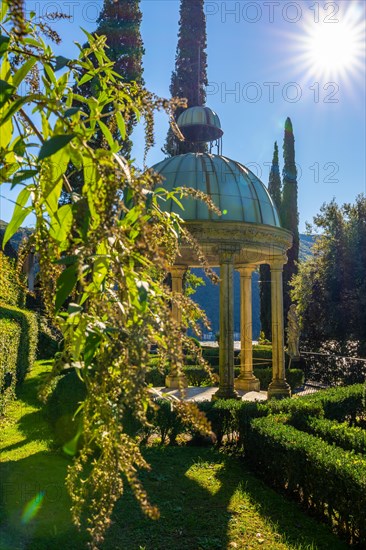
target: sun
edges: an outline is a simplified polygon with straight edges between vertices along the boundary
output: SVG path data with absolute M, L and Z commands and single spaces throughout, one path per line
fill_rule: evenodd
M 359 42 L 353 28 L 345 23 L 340 22 L 332 24 L 323 23 L 315 25 L 309 31 L 307 40 L 308 56 L 309 65 L 312 66 L 315 73 L 329 73 L 338 74 L 346 71 L 351 68 L 358 56 L 359 50 Z
M 320 14 L 319 20 L 315 20 L 314 14 L 308 16 L 303 19 L 300 32 L 287 37 L 292 41 L 292 62 L 302 74 L 303 78 L 319 80 L 347 81 L 351 84 L 355 79 L 362 78 L 365 70 L 365 29 L 362 4 L 350 0 L 339 4 L 340 8 L 336 17 L 327 18 L 325 12 Z

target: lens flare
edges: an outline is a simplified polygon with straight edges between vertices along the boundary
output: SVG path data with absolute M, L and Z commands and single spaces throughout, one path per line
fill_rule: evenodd
M 38 513 L 42 505 L 45 493 L 41 490 L 36 496 L 25 505 L 22 515 L 21 520 L 22 524 L 27 525 Z

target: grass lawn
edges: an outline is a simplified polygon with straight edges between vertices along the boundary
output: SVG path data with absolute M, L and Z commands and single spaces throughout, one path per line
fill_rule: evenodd
M 158 447 L 147 448 L 145 454 L 153 469 L 151 473 L 144 472 L 142 476 L 152 501 L 160 507 L 161 517 L 156 522 L 145 518 L 128 490 L 117 505 L 112 526 L 102 550 L 216 550 L 230 548 L 247 549 L 260 547 L 270 549 L 314 549 L 334 550 L 346 548 L 328 529 L 303 513 L 297 505 L 284 499 L 265 485 L 246 469 L 242 462 L 210 448 L 184 447 Z M 20 390 L 17 402 L 10 405 L 8 419 L 1 427 L 0 502 L 0 550 L 62 550 L 85 549 L 85 538 L 72 527 L 69 510 L 70 502 L 64 486 L 64 479 L 69 459 L 52 448 L 51 432 L 41 413 L 40 406 L 36 399 L 36 391 L 47 369 L 38 363 Z M 44 497 L 35 518 L 25 521 L 24 514 L 25 506 L 43 491 Z

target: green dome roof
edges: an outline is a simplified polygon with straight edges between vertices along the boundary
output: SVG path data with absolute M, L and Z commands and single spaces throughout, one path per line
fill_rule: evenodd
M 281 227 L 277 210 L 267 190 L 261 181 L 251 171 L 241 164 L 223 156 L 201 153 L 190 153 L 169 158 L 151 167 L 164 178 L 162 186 L 169 191 L 179 187 L 191 187 L 210 196 L 214 203 L 223 212 L 221 217 L 213 212 L 201 201 L 189 197 L 181 199 L 184 209 L 183 211 L 174 201 L 161 202 L 161 208 L 165 211 L 178 213 L 185 221 L 235 221 L 269 225 L 277 227 Z
M 222 137 L 223 133 L 219 117 L 213 110 L 208 107 L 196 106 L 184 110 L 179 117 L 177 121 L 177 124 L 185 137 L 191 141 L 213 141 Z

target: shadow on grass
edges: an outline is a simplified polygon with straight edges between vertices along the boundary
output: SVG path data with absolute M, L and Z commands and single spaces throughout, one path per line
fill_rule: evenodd
M 284 541 L 291 547 L 298 548 L 296 547 L 307 548 L 317 550 L 345 550 L 349 546 L 333 534 L 328 526 L 307 515 L 298 503 L 289 499 L 272 489 L 248 470 L 243 460 L 241 468 L 243 487 L 259 514 L 272 525 L 275 532 L 282 536 Z
M 257 526 L 250 523 L 260 516 L 272 526 L 267 532 L 266 548 L 313 548 L 317 550 L 338 550 L 347 548 L 323 526 L 303 514 L 296 504 L 285 500 L 252 475 L 238 459 L 228 457 L 212 449 L 202 448 L 163 447 L 144 450 L 144 454 L 153 468 L 152 472 L 144 472 L 141 477 L 152 503 L 158 505 L 162 516 L 155 522 L 144 516 L 130 491 L 126 488 L 125 494 L 117 504 L 112 523 L 102 550 L 224 550 L 234 538 L 239 542 L 237 548 L 247 548 L 257 544 L 255 537 Z M 21 460 L 6 462 L 0 466 L 0 515 L 2 519 L 0 527 L 0 550 L 55 550 L 59 548 L 77 550 L 86 548 L 86 537 L 72 526 L 70 511 L 70 501 L 65 488 L 65 476 L 69 460 L 58 453 L 43 451 Z M 26 504 L 44 491 L 43 502 L 34 518 L 26 524 L 21 521 Z M 232 504 L 239 494 L 243 494 L 242 503 L 249 504 L 240 511 Z M 240 513 L 243 517 L 242 532 L 234 534 L 233 525 L 240 520 Z M 273 536 L 280 535 L 283 543 L 276 545 L 276 540 L 268 540 L 269 534 Z
M 113 518 L 113 524 L 107 536 L 103 549 L 137 550 L 142 549 L 151 550 L 168 549 L 191 550 L 201 549 L 220 550 L 226 548 L 228 543 L 227 528 L 231 516 L 227 509 L 231 498 L 238 484 L 238 477 L 230 477 L 228 465 L 230 460 L 226 457 L 207 449 L 176 447 L 161 447 L 153 449 L 148 449 L 143 453 L 152 467 L 152 472 L 143 473 L 141 477 L 152 504 L 156 504 L 160 511 L 160 519 L 154 521 L 145 517 L 128 489 L 117 505 Z M 218 479 L 218 492 L 211 494 L 206 488 L 186 476 L 190 467 L 203 462 L 223 464 L 222 473 L 218 478 L 217 471 L 212 470 L 212 476 Z
M 42 404 L 38 398 L 39 392 L 45 382 L 46 379 L 49 374 L 50 366 L 48 369 L 43 371 L 36 375 L 31 374 L 27 376 L 26 380 L 21 385 L 16 388 L 17 399 L 22 402 L 35 408 L 39 408 Z M 38 368 L 45 368 L 41 362 L 38 363 Z
M 249 472 L 240 460 L 220 454 L 213 449 L 201 448 L 176 448 L 162 447 L 147 450 L 144 454 L 154 470 L 150 473 L 145 473 L 142 477 L 152 503 L 158 505 L 161 515 L 160 520 L 150 520 L 143 515 L 133 497 L 128 490 L 116 507 L 111 528 L 107 535 L 103 550 L 164 550 L 168 549 L 191 550 L 224 550 L 233 539 L 235 521 L 240 523 L 239 514 L 252 514 L 242 522 L 242 532 L 236 531 L 237 548 L 247 548 L 257 544 L 256 535 L 256 527 L 251 524 L 251 518 L 255 519 L 256 514 L 262 516 L 274 538 L 279 535 L 280 544 L 276 544 L 275 540 L 266 541 L 265 548 L 290 548 L 313 548 L 319 550 L 340 550 L 348 547 L 340 541 L 324 526 L 304 514 L 296 504 L 288 501 L 268 487 Z M 187 473 L 195 463 L 203 463 L 204 468 L 209 468 L 216 463 L 223 466 L 212 470 L 217 490 L 212 493 L 203 486 L 199 480 L 190 478 Z M 245 494 L 242 502 L 250 502 L 251 511 L 242 511 L 234 510 L 232 497 L 239 492 Z
M 43 550 L 63 548 L 73 550 L 84 548 L 82 537 L 72 525 L 70 510 L 70 500 L 66 491 L 65 482 L 66 471 L 69 460 L 58 454 L 44 451 L 32 455 L 22 460 L 6 462 L 0 465 L 0 514 L 1 518 L 0 529 L 0 550 L 31 549 Z M 27 505 L 33 501 L 32 509 L 36 512 L 33 518 L 26 522 L 23 515 Z

